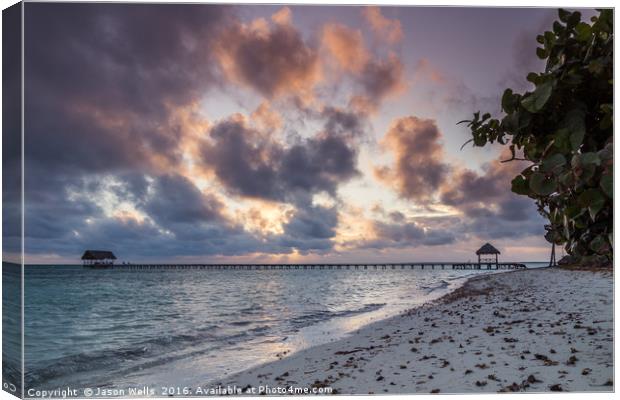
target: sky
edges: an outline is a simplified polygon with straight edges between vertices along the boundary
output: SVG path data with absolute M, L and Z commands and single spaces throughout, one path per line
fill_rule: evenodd
M 111 249 L 121 261 L 196 262 L 285 262 L 465 261 L 477 259 L 474 252 L 487 241 L 500 248 L 502 261 L 547 260 L 551 246 L 543 239 L 544 222 L 530 199 L 510 193 L 510 181 L 526 164 L 499 162 L 507 157 L 502 146 L 460 148 L 469 138 L 466 126 L 456 124 L 480 109 L 500 116 L 499 99 L 505 87 L 527 91 L 526 73 L 545 69 L 535 54 L 535 36 L 550 27 L 558 12 L 552 9 L 236 5 L 25 3 L 25 124 L 24 129 L 25 263 L 76 263 L 85 249 Z M 4 210 L 19 210 L 18 176 L 5 176 L 19 164 L 18 151 L 4 153 Z M 20 222 L 4 216 L 5 259 L 19 252 L 19 235 L 9 228 Z

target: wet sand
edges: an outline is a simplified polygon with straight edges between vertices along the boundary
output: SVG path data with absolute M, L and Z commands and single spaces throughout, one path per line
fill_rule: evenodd
M 544 268 L 473 277 L 460 288 L 438 300 L 400 315 L 368 325 L 345 338 L 289 355 L 279 355 L 279 359 L 231 376 L 219 383 L 238 387 L 303 388 L 329 388 L 339 394 L 516 392 L 575 391 L 613 391 L 613 281 L 611 272 L 571 271 L 553 268 Z

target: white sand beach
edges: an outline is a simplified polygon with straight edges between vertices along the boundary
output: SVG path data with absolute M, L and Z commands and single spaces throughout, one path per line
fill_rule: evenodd
M 305 350 L 229 377 L 220 384 L 241 387 L 330 387 L 338 394 L 399 393 L 455 393 L 521 391 L 533 392 L 556 391 L 613 391 L 613 280 L 611 271 L 597 272 L 544 268 L 473 277 L 462 287 L 438 300 L 398 316 L 366 326 L 343 339 Z

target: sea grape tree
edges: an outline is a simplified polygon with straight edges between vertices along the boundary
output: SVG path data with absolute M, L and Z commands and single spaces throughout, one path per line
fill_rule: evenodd
M 533 84 L 533 90 L 520 94 L 506 88 L 501 99 L 502 117 L 494 118 L 488 113 L 474 113 L 473 119 L 465 121 L 470 129 L 474 147 L 496 142 L 509 147 L 512 156 L 509 160 L 524 159 L 532 163 L 512 180 L 512 192 L 533 198 L 539 211 L 548 221 L 545 238 L 551 243 L 564 246 L 568 254 L 585 263 L 608 263 L 612 261 L 613 233 L 613 11 L 609 9 L 598 10 L 598 16 L 592 17 L 590 23 L 582 21 L 580 13 L 559 9 L 559 20 L 553 23 L 552 29 L 537 37 L 540 46 L 536 50 L 537 56 L 547 62 L 543 73 L 528 73 L 527 80 Z

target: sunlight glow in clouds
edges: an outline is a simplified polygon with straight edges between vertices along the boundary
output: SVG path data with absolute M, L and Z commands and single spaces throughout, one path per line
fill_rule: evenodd
M 355 7 L 77 4 L 27 3 L 26 8 L 26 36 L 39 38 L 26 43 L 28 77 L 26 149 L 26 249 L 28 262 L 55 260 L 75 261 L 84 248 L 111 248 L 124 260 L 235 260 L 239 261 L 368 260 L 461 260 L 482 242 L 492 240 L 512 260 L 545 258 L 548 247 L 542 238 L 543 222 L 528 199 L 510 194 L 510 178 L 521 166 L 498 163 L 499 150 L 457 149 L 468 138 L 463 128 L 454 124 L 479 109 L 496 109 L 504 83 L 499 77 L 489 90 L 476 90 L 481 74 L 492 80 L 508 70 L 524 77 L 527 71 L 515 71 L 510 51 L 490 64 L 482 59 L 475 68 L 459 65 L 463 38 L 475 37 L 470 48 L 498 45 L 510 49 L 525 36 L 530 39 L 533 59 L 537 29 L 553 10 L 493 10 L 495 19 L 521 22 L 507 25 L 504 36 L 489 35 L 472 10 L 462 10 L 462 25 L 444 26 L 445 38 L 433 32 L 430 24 L 459 9 Z

